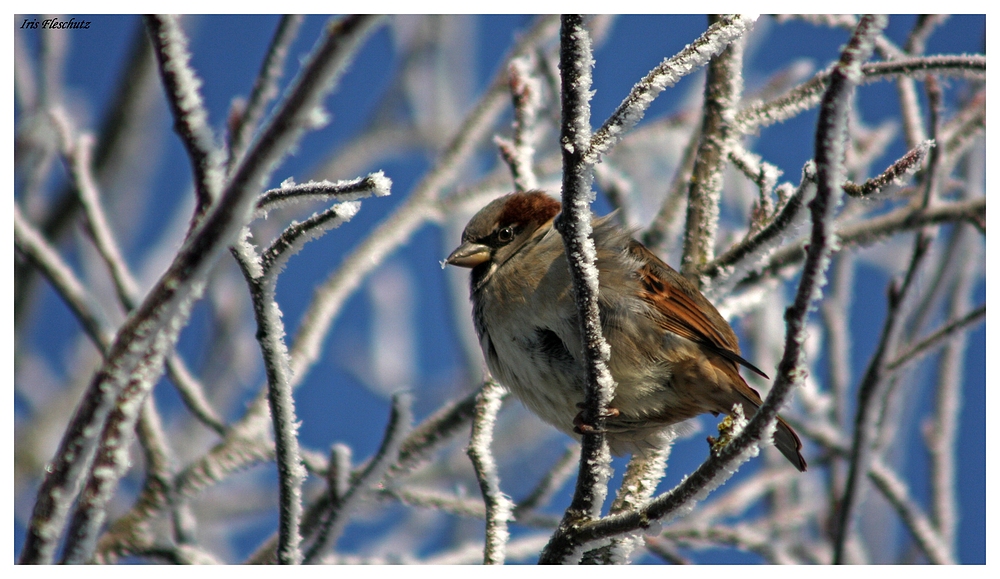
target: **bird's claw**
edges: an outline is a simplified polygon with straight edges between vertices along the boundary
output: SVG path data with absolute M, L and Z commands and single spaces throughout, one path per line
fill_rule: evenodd
M 574 428 L 574 432 L 582 435 L 589 434 L 606 433 L 607 429 L 599 429 L 585 420 L 583 416 L 586 405 L 583 403 L 578 403 L 576 407 L 581 408 L 581 412 L 577 414 L 573 420 Z M 602 417 L 606 419 L 619 417 L 620 413 L 617 408 L 608 407 Z

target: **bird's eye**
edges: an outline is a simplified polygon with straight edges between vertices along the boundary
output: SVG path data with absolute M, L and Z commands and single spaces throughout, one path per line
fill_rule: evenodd
M 509 226 L 498 231 L 497 236 L 498 241 L 502 243 L 507 243 L 511 241 L 514 237 L 514 232 L 513 227 Z

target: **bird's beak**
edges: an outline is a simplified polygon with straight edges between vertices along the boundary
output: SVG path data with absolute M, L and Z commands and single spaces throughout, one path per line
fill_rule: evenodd
M 470 242 L 466 242 L 453 251 L 443 263 L 468 268 L 473 268 L 480 264 L 490 260 L 490 249 L 485 245 Z

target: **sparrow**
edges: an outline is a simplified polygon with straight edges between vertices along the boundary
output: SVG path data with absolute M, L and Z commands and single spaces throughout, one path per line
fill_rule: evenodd
M 749 419 L 763 401 L 740 375 L 740 365 L 766 378 L 765 374 L 741 356 L 738 339 L 729 324 L 695 286 L 613 222 L 612 214 L 592 221 L 599 276 L 599 311 L 603 335 L 610 347 L 609 370 L 617 385 L 607 413 L 605 432 L 612 453 L 619 455 L 641 452 L 665 444 L 673 426 L 704 413 L 731 414 L 739 404 Z M 492 375 L 541 419 L 577 438 L 585 431 L 581 413 L 585 392 L 582 338 L 563 241 L 553 222 L 562 205 L 543 191 L 510 193 L 491 202 L 473 216 L 462 233 L 461 244 L 443 263 L 471 269 L 470 288 L 474 323 L 486 363 Z M 780 416 L 773 440 L 778 449 L 799 471 L 806 471 L 800 439 Z

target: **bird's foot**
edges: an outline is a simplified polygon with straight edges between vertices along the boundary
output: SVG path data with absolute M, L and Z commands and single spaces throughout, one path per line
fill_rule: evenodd
M 574 427 L 574 432 L 582 435 L 587 434 L 606 433 L 607 429 L 599 429 L 592 424 L 586 421 L 583 416 L 585 407 L 585 403 L 578 403 L 576 407 L 581 408 L 581 412 L 576 415 L 573 421 Z M 606 419 L 619 417 L 620 413 L 617 408 L 608 407 L 602 417 Z

